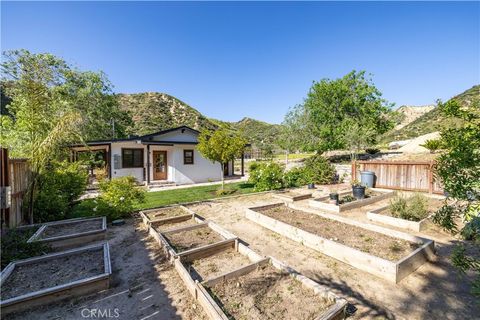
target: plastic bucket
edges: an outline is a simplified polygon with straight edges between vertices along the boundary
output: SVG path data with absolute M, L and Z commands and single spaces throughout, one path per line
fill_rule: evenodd
M 375 173 L 371 171 L 362 171 L 360 172 L 361 178 L 361 185 L 370 188 L 374 187 L 375 175 Z

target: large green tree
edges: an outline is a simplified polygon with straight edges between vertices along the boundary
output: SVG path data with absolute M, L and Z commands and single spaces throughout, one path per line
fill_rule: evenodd
M 445 191 L 448 196 L 444 206 L 435 214 L 434 221 L 453 234 L 459 234 L 468 242 L 459 242 L 453 252 L 452 259 L 455 266 L 463 273 L 470 271 L 476 272 L 476 279 L 473 283 L 473 293 L 480 297 L 480 260 L 477 256 L 468 254 L 473 252 L 467 248 L 480 244 L 480 98 L 477 97 L 461 106 L 455 98 L 445 103 L 439 103 L 439 107 L 445 116 L 459 120 L 461 125 L 446 129 L 441 132 L 441 144 L 444 151 L 437 159 L 436 172 L 442 183 Z M 461 227 L 457 223 L 458 219 L 462 219 Z
M 224 128 L 220 128 L 214 131 L 203 130 L 199 137 L 199 143 L 197 147 L 200 153 L 206 158 L 214 162 L 218 162 L 220 166 L 222 181 L 222 190 L 224 190 L 224 178 L 223 169 L 224 165 L 241 155 L 246 145 L 247 141 L 242 134 L 236 133 Z
M 354 123 L 365 132 L 369 132 L 368 142 L 373 145 L 377 135 L 384 133 L 393 127 L 393 122 L 389 116 L 392 105 L 382 98 L 381 93 L 364 71 L 353 71 L 338 79 L 324 79 L 313 83 L 303 104 L 297 107 L 295 111 L 297 120 L 303 129 L 296 134 L 301 137 L 303 149 L 321 152 L 331 150 L 348 148 L 345 133 Z
M 51 160 L 59 158 L 63 153 L 65 145 L 74 142 L 79 142 L 89 139 L 111 138 L 113 134 L 111 120 L 116 117 L 123 119 L 111 91 L 111 86 L 103 73 L 86 72 L 75 69 L 62 59 L 50 54 L 35 54 L 25 50 L 3 52 L 1 67 L 1 78 L 4 83 L 8 83 L 6 95 L 11 99 L 0 117 L 1 126 L 0 145 L 9 149 L 12 156 L 29 158 L 31 172 L 28 203 L 30 221 L 33 219 L 32 211 L 38 179 Z M 121 135 L 122 127 L 119 122 L 116 127 L 116 134 Z

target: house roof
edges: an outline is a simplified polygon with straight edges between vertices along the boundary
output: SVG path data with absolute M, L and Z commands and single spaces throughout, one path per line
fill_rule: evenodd
M 162 144 L 161 140 L 152 141 L 151 138 L 155 136 L 163 135 L 174 131 L 181 130 L 187 130 L 193 133 L 198 134 L 201 132 L 190 127 L 183 125 L 185 126 L 181 126 L 160 131 L 154 133 L 141 136 L 135 136 L 127 138 L 118 139 L 104 140 L 99 140 L 87 141 L 85 145 L 92 145 L 90 146 L 98 145 L 102 145 L 109 144 L 115 142 L 120 142 L 137 141 L 139 140 L 143 142 Z M 180 143 L 186 144 L 186 142 L 165 141 L 165 143 L 173 144 Z M 79 146 L 84 144 L 76 144 L 70 146 Z M 191 144 L 192 142 L 188 142 Z

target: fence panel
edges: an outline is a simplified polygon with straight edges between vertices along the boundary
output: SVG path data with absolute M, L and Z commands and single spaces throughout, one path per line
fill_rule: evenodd
M 434 161 L 357 161 L 352 164 L 352 175 L 353 179 L 359 179 L 360 176 L 358 171 L 371 171 L 375 172 L 376 178 L 376 187 L 389 189 L 411 191 L 416 191 L 442 194 L 443 190 L 440 183 L 435 178 L 433 173 Z

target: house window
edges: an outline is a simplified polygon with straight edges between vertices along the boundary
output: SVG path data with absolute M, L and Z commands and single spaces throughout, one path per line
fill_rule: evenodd
M 185 165 L 190 164 L 194 164 L 194 151 L 192 150 L 184 150 L 184 163 Z
M 144 154 L 144 150 L 142 149 L 122 149 L 122 167 L 125 168 L 138 168 L 143 167 L 144 159 L 143 161 Z

